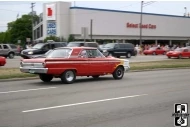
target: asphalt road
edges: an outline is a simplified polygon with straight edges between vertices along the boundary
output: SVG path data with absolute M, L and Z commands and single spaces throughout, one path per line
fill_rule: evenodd
M 171 116 L 174 111 L 174 103 L 186 103 L 190 104 L 190 81 L 189 79 L 190 69 L 182 69 L 180 70 L 173 70 L 142 72 L 127 72 L 122 80 L 115 80 L 110 76 L 104 76 L 97 80 L 90 78 L 78 78 L 74 84 L 67 85 L 61 83 L 59 79 L 55 79 L 50 83 L 44 83 L 39 80 L 31 80 L 8 82 L 0 82 L 0 126 L 12 126 L 16 127 L 21 126 L 62 127 L 106 127 L 111 126 L 115 127 L 146 126 L 165 127 L 174 126 L 174 117 Z
M 159 55 L 155 56 L 151 55 L 146 56 L 144 55 L 140 55 L 136 56 L 133 56 L 127 60 L 131 61 L 129 62 L 144 62 L 153 61 L 157 61 L 168 60 L 168 58 L 164 55 Z M 0 68 L 19 68 L 20 66 L 20 60 L 23 59 L 19 56 L 15 56 L 15 57 L 16 58 L 12 59 L 7 58 L 7 64 L 4 66 Z

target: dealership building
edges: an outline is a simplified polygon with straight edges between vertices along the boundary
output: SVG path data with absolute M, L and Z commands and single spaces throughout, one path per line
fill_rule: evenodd
M 38 23 L 37 21 L 34 26 L 34 38 L 36 41 L 43 40 L 49 36 L 56 36 L 61 38 L 68 39 L 70 35 L 73 35 L 75 39 L 80 40 L 86 39 L 87 40 L 92 38 L 93 41 L 104 40 L 109 40 L 117 42 L 131 42 L 135 44 L 139 44 L 140 34 L 140 30 L 142 30 L 142 39 L 144 44 L 149 43 L 162 43 L 166 44 L 181 43 L 185 43 L 189 41 L 190 37 L 190 17 L 160 14 L 142 13 L 142 24 L 140 27 L 140 12 L 135 12 L 115 10 L 102 9 L 81 7 L 72 6 L 71 2 L 55 2 L 51 3 L 45 3 L 43 6 L 43 11 L 40 15 L 40 19 Z

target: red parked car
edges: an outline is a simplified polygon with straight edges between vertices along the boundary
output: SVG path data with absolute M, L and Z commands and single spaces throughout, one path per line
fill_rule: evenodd
M 4 66 L 6 63 L 6 58 L 5 57 L 1 57 L 0 55 L 0 66 Z
M 166 52 L 168 53 L 166 54 L 168 58 L 175 57 L 180 59 L 184 57 L 189 57 L 190 59 L 190 49 L 186 48 L 178 48 L 173 51 Z
M 78 76 L 88 76 L 86 77 L 92 76 L 93 78 L 97 78 L 102 75 L 105 75 L 112 74 L 114 79 L 122 79 L 125 71 L 129 70 L 130 66 L 129 65 L 129 60 L 124 59 L 120 59 L 112 57 L 105 57 L 97 48 L 83 47 L 65 47 L 61 48 L 57 48 L 53 50 L 46 55 L 45 55 L 40 58 L 26 59 L 22 59 L 20 68 L 21 72 L 34 74 L 38 74 L 41 80 L 45 82 L 49 82 L 54 78 L 52 77 L 59 78 L 60 78 L 62 82 L 67 83 L 73 83 L 75 80 L 77 75 Z
M 152 47 L 147 50 L 143 50 L 145 51 L 143 53 L 146 55 L 159 55 L 160 54 L 165 55 L 166 54 L 166 50 L 163 49 L 159 47 Z

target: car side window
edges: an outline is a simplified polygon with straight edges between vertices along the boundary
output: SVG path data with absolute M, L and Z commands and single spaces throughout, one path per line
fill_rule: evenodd
M 49 50 L 50 48 L 48 44 L 46 45 L 44 45 L 43 49 L 45 50 Z
M 103 57 L 99 51 L 94 49 L 92 50 L 87 50 L 88 59 L 89 58 L 102 58 Z
M 0 49 L 2 49 L 2 48 L 0 44 Z
M 119 45 L 117 44 L 116 43 L 114 47 L 115 49 L 119 48 Z
M 80 58 L 87 58 L 88 57 L 87 52 L 86 50 L 82 50 L 80 54 L 79 55 Z
M 8 49 L 8 46 L 7 45 L 3 45 L 4 50 L 5 49 Z

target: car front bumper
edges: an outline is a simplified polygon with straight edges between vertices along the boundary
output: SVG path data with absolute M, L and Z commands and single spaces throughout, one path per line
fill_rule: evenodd
M 38 74 L 47 74 L 48 70 L 48 68 L 32 68 L 20 67 L 20 71 L 24 73 Z

